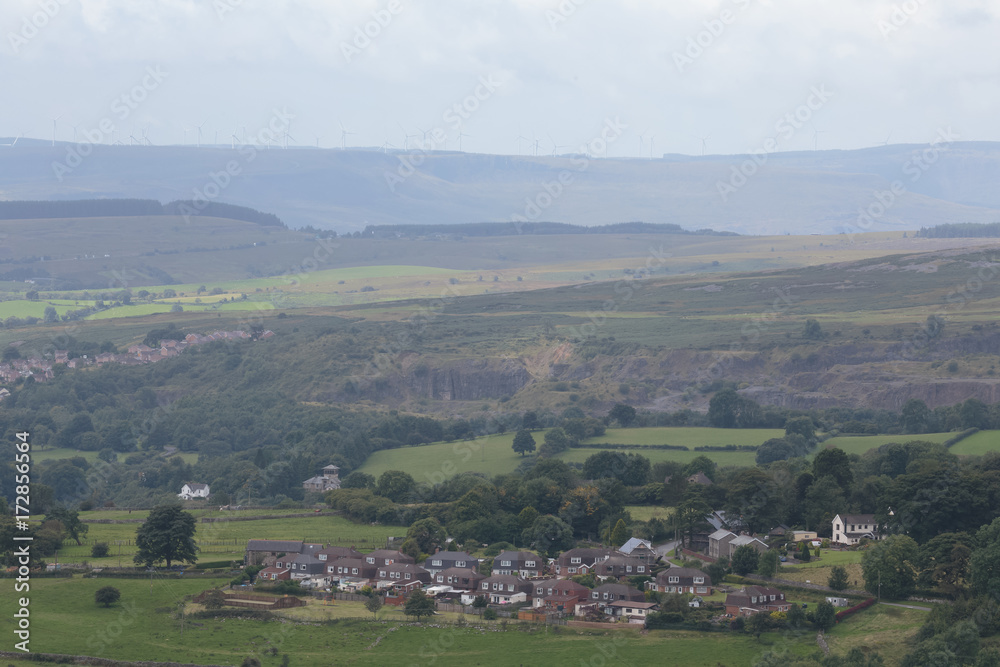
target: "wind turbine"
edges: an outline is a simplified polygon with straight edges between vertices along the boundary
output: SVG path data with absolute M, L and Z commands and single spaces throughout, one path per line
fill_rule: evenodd
M 236 143 L 239 139 L 238 134 L 237 136 L 238 127 L 234 126 L 234 129 L 232 135 L 231 133 L 232 145 L 232 149 L 235 150 L 236 148 Z
M 133 124 L 129 137 L 129 141 L 130 141 L 129 145 L 132 146 L 138 141 L 134 136 L 134 126 Z
M 458 146 L 460 153 L 462 150 L 462 141 L 463 137 L 471 137 L 471 135 L 466 134 L 460 130 L 458 136 Z
M 338 121 L 341 131 L 341 136 L 342 150 L 346 150 L 346 140 L 349 135 L 353 135 L 356 133 L 348 131 L 340 121 Z
M 202 133 L 202 128 L 207 122 L 207 120 L 201 123 L 201 124 L 196 126 L 197 128 L 197 147 L 199 148 L 201 147 Z
M 320 135 L 314 135 L 315 137 L 315 144 L 317 149 L 321 148 L 320 147 L 320 139 L 323 137 Z
M 52 119 L 52 147 L 55 147 L 57 121 L 62 117 L 61 113 L 60 115 Z
M 383 153 L 386 154 L 388 148 L 396 148 L 393 144 L 388 141 L 387 137 L 380 148 L 383 150 Z
M 641 158 L 643 154 L 643 150 L 644 138 L 646 132 L 648 132 L 648 128 L 639 134 L 639 149 L 638 156 Z
M 77 141 L 78 134 L 77 129 L 82 123 L 77 123 L 75 124 L 71 124 L 71 125 L 73 129 L 73 140 L 75 144 Z
M 825 131 L 818 130 L 815 126 L 810 123 L 814 131 L 813 135 L 814 143 L 814 151 L 818 149 L 818 138 L 820 133 L 825 133 Z
M 142 129 L 141 138 L 141 144 L 148 146 L 152 146 L 151 142 L 147 136 L 149 125 L 148 124 Z
M 882 145 L 885 146 L 887 146 L 891 137 L 892 133 L 892 131 L 890 131 Z
M 533 145 L 534 155 L 537 156 L 540 143 L 536 136 L 533 141 Z
M 707 147 L 707 141 L 710 137 L 710 135 L 706 135 L 705 137 L 694 137 L 692 134 L 693 138 L 699 139 L 702 143 L 702 153 L 703 157 L 706 153 Z
M 549 139 L 553 146 L 552 152 L 552 156 L 556 156 L 558 149 L 561 148 L 568 147 L 564 145 L 558 145 L 551 136 L 550 134 L 547 134 L 548 139 Z
M 0 145 L 5 146 L 13 147 L 17 143 L 18 139 L 22 137 L 24 133 L 23 134 L 23 130 L 11 143 L 4 144 L 0 144 Z
M 520 157 L 521 153 L 521 142 L 523 141 L 530 142 L 530 140 L 522 135 L 519 134 L 517 138 L 516 139 L 518 146 L 518 154 Z
M 655 136 L 651 134 L 649 142 L 650 150 L 650 158 L 652 161 L 654 152 Z
M 421 143 L 421 149 L 427 150 L 427 137 L 428 131 L 423 129 L 416 125 L 416 129 L 422 133 Z
M 295 139 L 292 137 L 288 131 L 290 127 L 290 123 L 283 132 L 283 148 L 287 150 L 288 146 L 288 140 L 291 138 L 294 143 Z
M 417 136 L 409 134 L 401 124 L 397 122 L 397 124 L 404 133 L 404 141 L 403 150 L 408 150 L 409 146 L 409 139 Z

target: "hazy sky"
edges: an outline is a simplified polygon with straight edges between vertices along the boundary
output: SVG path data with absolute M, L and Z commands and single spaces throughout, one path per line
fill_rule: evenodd
M 424 135 L 434 148 L 457 149 L 460 131 L 463 151 L 505 153 L 538 153 L 573 152 L 599 135 L 610 119 L 627 127 L 610 151 L 618 157 L 642 153 L 734 153 L 760 149 L 768 137 L 777 138 L 777 150 L 844 148 L 931 141 L 940 127 L 950 126 L 964 140 L 1000 140 L 996 113 L 1000 107 L 1000 3 L 972 1 L 794 0 L 350 0 L 4 0 L 0 3 L 2 95 L 0 136 L 25 135 L 50 139 L 55 116 L 57 140 L 67 140 L 111 123 L 126 144 L 130 134 L 159 145 L 197 141 L 197 130 L 183 130 L 203 123 L 202 142 L 230 143 L 235 125 L 252 136 L 271 121 L 274 108 L 293 114 L 288 144 L 339 146 L 346 126 L 348 146 L 401 146 Z

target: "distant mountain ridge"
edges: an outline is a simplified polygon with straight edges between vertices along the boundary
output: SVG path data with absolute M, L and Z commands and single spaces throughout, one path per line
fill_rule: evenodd
M 89 155 L 70 171 L 63 167 L 78 147 L 64 142 L 52 146 L 20 141 L 16 146 L 0 148 L 0 199 L 60 200 L 90 198 L 130 198 L 176 201 L 227 202 L 274 213 L 290 226 L 357 232 L 370 225 L 446 225 L 476 222 L 551 222 L 590 226 L 640 220 L 656 224 L 675 224 L 687 230 L 710 229 L 760 235 L 919 229 L 947 223 L 991 223 L 1000 220 L 1000 142 L 956 142 L 945 145 L 891 145 L 862 149 L 714 156 L 665 155 L 657 159 L 487 155 L 440 151 L 352 149 L 163 146 L 90 146 Z
M 164 204 L 156 200 L 142 199 L 82 199 L 78 200 L 28 200 L 0 201 L 0 220 L 25 220 L 71 218 L 149 216 L 201 216 L 244 221 L 266 226 L 285 227 L 278 217 L 270 213 L 264 213 L 247 207 L 209 201 L 174 201 Z

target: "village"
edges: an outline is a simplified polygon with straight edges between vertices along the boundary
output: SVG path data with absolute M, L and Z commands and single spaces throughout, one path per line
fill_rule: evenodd
M 55 350 L 51 359 L 34 356 L 23 359 L 11 359 L 0 364 L 0 382 L 11 384 L 31 377 L 36 381 L 46 381 L 55 377 L 55 367 L 62 363 L 67 368 L 75 369 L 89 366 L 109 364 L 138 365 L 153 363 L 175 357 L 189 347 L 218 341 L 259 340 L 274 337 L 274 331 L 266 330 L 255 336 L 243 330 L 232 330 L 228 331 L 217 331 L 207 334 L 189 333 L 181 340 L 163 339 L 157 349 L 141 343 L 128 346 L 126 353 L 106 352 L 94 356 L 84 355 L 71 358 L 68 350 Z M 10 392 L 0 389 L 0 398 Z
M 551 559 L 526 550 L 504 550 L 492 557 L 492 563 L 464 551 L 437 550 L 419 562 L 414 556 L 388 547 L 363 553 L 355 548 L 291 540 L 249 539 L 243 565 L 256 577 L 255 586 L 267 588 L 284 581 L 296 582 L 299 588 L 325 596 L 366 594 L 384 596 L 385 604 L 403 605 L 410 594 L 420 590 L 443 608 L 491 608 L 516 614 L 517 618 L 542 622 L 570 619 L 592 622 L 615 622 L 643 625 L 660 607 L 664 595 L 682 595 L 688 607 L 717 610 L 717 621 L 790 611 L 792 604 L 781 589 L 766 585 L 718 586 L 704 570 L 688 566 L 693 561 L 707 565 L 722 560 L 731 562 L 738 549 L 752 549 L 758 554 L 781 548 L 794 555 L 802 545 L 848 547 L 881 537 L 873 515 L 837 515 L 832 522 L 833 540 L 820 541 L 815 531 L 794 531 L 779 525 L 759 538 L 740 529 L 740 519 L 727 520 L 725 512 L 715 511 L 705 518 L 713 533 L 702 532 L 685 548 L 676 541 L 655 547 L 650 541 L 633 537 L 618 547 L 588 546 L 572 548 Z M 327 465 L 321 474 L 302 482 L 307 490 L 326 491 L 340 487 L 337 465 Z M 207 484 L 187 483 L 178 495 L 181 499 L 206 498 L 211 493 Z M 825 600 L 835 607 L 848 606 L 847 598 L 831 595 Z M 246 595 L 238 592 L 227 602 L 239 606 Z M 580 583 L 580 578 L 589 578 L 592 587 Z M 633 584 L 637 579 L 645 581 L 640 589 Z M 716 594 L 725 591 L 724 601 Z

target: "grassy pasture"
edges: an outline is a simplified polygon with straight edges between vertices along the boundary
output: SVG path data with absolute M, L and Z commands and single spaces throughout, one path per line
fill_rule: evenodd
M 203 523 L 198 521 L 195 538 L 200 550 L 198 556 L 202 561 L 235 560 L 242 561 L 247 541 L 251 539 L 275 539 L 298 540 L 342 546 L 355 546 L 362 552 L 383 548 L 387 537 L 404 535 L 407 528 L 394 526 L 357 524 L 338 516 L 320 515 L 308 517 L 278 518 L 289 511 L 265 511 L 226 512 L 194 510 L 193 514 L 199 519 L 206 516 L 227 516 L 235 518 L 248 515 L 276 515 L 273 519 Z M 129 565 L 136 552 L 134 541 L 139 523 L 112 524 L 90 523 L 85 545 L 78 545 L 68 539 L 59 553 L 60 560 L 66 562 L 80 562 L 85 560 L 95 565 L 118 565 L 120 549 L 122 565 Z M 81 519 L 86 522 L 90 519 L 144 519 L 149 512 L 97 511 L 81 513 Z M 91 545 L 96 542 L 108 542 L 111 553 L 107 558 L 91 559 Z
M 936 443 L 942 443 L 955 435 L 954 433 L 937 433 L 933 434 L 903 435 L 842 436 L 834 437 L 821 444 L 825 448 L 839 448 L 850 454 L 861 454 L 885 444 L 894 443 L 904 443 L 914 441 L 920 441 Z M 961 453 L 956 451 L 953 453 Z
M 665 520 L 674 514 L 674 508 L 670 507 L 648 506 L 626 506 L 625 508 L 630 514 L 633 520 L 644 521 L 648 521 L 653 518 Z
M 769 439 L 783 437 L 784 433 L 783 429 L 733 429 L 686 427 L 652 427 L 648 428 L 616 428 L 608 429 L 603 437 L 587 439 L 584 444 L 605 444 L 612 443 L 642 445 L 682 445 L 692 450 L 697 446 L 707 446 L 744 445 L 757 446 Z M 719 452 L 703 452 L 708 456 Z
M 473 665 L 586 664 L 605 664 L 609 655 L 622 664 L 658 664 L 669 650 L 672 664 L 713 667 L 719 663 L 747 667 L 767 646 L 779 641 L 794 653 L 808 653 L 816 648 L 812 636 L 782 640 L 777 633 L 765 634 L 760 644 L 747 635 L 655 631 L 641 637 L 637 630 L 613 628 L 594 632 L 562 627 L 558 634 L 551 631 L 517 632 L 515 622 L 504 631 L 485 631 L 477 625 L 465 628 L 441 626 L 442 616 L 425 625 L 345 619 L 318 625 L 318 619 L 278 623 L 233 619 L 179 619 L 176 614 L 185 597 L 224 583 L 214 579 L 142 579 L 38 579 L 31 581 L 31 651 L 96 656 L 127 660 L 186 662 L 198 664 L 239 664 L 247 655 L 255 655 L 267 667 L 279 666 L 282 654 L 289 654 L 293 665 L 381 665 L 412 664 L 417 656 L 438 665 Z M 122 591 L 121 601 L 109 609 L 94 604 L 94 591 L 109 584 Z M 355 604 L 338 603 L 326 609 L 316 604 L 303 609 L 334 616 L 363 615 Z M 1 626 L 12 637 L 15 597 L 6 595 L 0 600 Z M 300 609 L 281 615 L 291 619 L 304 615 Z M 276 656 L 265 655 L 263 649 L 273 646 L 279 650 Z M 382 611 L 382 618 L 394 618 L 398 612 Z M 485 622 L 484 626 L 499 630 L 499 624 Z
M 991 451 L 1000 451 L 1000 431 L 981 431 L 955 444 L 949 451 L 957 455 L 971 455 L 980 456 Z

